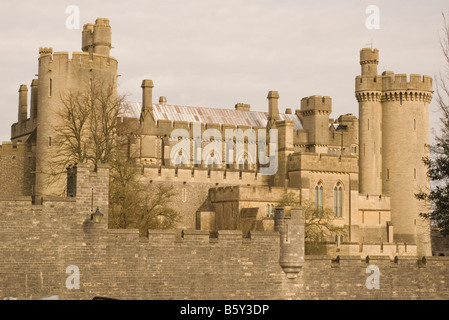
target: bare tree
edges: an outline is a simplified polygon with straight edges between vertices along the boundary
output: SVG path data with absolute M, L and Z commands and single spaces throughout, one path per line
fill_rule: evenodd
M 61 95 L 61 109 L 57 116 L 59 125 L 55 128 L 57 135 L 55 144 L 59 147 L 58 155 L 50 159 L 53 179 L 59 179 L 68 165 L 77 163 L 108 164 L 110 168 L 110 203 L 109 224 L 110 228 L 138 228 L 143 236 L 149 228 L 165 228 L 174 227 L 180 213 L 168 206 L 174 194 L 172 187 L 162 185 L 152 190 L 139 181 L 140 167 L 127 155 L 128 142 L 136 132 L 120 119 L 125 109 L 125 96 L 117 96 L 114 84 L 102 82 L 94 79 L 85 90 L 80 91 L 70 90 Z

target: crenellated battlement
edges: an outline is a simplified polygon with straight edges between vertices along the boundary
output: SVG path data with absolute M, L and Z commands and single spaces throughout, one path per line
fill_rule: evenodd
M 400 91 L 411 90 L 422 91 L 433 92 L 433 84 L 432 77 L 424 75 L 414 74 L 410 74 L 409 79 L 406 74 L 395 74 L 392 72 L 383 72 L 382 77 L 382 91 Z
M 28 152 L 30 152 L 28 145 L 24 143 L 23 143 L 2 142 L 0 146 L 0 157 L 5 156 L 15 156 L 19 155 L 23 156 Z
M 339 155 L 320 153 L 322 154 L 300 152 L 302 153 L 295 153 L 290 156 L 288 160 L 288 171 L 312 171 L 316 172 L 339 173 L 358 173 L 358 157 L 350 155 Z
M 310 113 L 307 111 L 318 112 L 316 111 L 321 112 L 329 113 L 330 115 L 332 108 L 332 101 L 331 97 L 327 96 L 323 96 L 315 95 L 314 96 L 306 97 L 301 100 L 301 111 L 302 115 L 307 115 Z
M 433 81 L 431 77 L 425 75 L 413 74 L 409 75 L 409 77 L 405 74 L 395 74 L 392 72 L 385 72 L 380 76 L 356 76 L 356 97 L 358 102 L 377 101 L 423 101 L 428 103 L 432 100 L 433 92 Z
M 52 50 L 45 50 L 41 52 L 40 49 L 40 55 L 39 59 L 40 65 L 44 64 L 48 64 L 49 70 L 58 69 L 64 69 L 68 66 L 73 68 L 88 69 L 95 69 L 115 71 L 117 70 L 118 62 L 115 58 L 112 57 L 94 53 L 91 55 L 86 52 L 72 52 L 71 57 L 69 52 L 56 52 L 52 53 Z
M 257 244 L 267 242 L 279 245 L 280 232 L 272 231 L 265 231 L 249 232 L 247 236 L 240 230 L 220 230 L 212 234 L 206 230 L 158 230 L 150 229 L 148 232 L 147 237 L 150 244 L 154 246 L 165 246 L 169 245 L 178 246 L 189 244 L 220 246 L 222 243 L 228 246 L 233 244 L 237 245 L 246 244 L 246 245 Z M 134 237 L 138 238 L 138 232 L 134 232 Z M 123 235 L 127 235 L 124 232 Z
M 232 184 L 237 185 L 248 185 L 259 186 L 267 184 L 266 177 L 252 170 L 244 170 L 220 168 L 193 167 L 193 165 L 186 167 L 164 167 L 145 165 L 143 168 L 143 175 L 149 180 L 156 182 L 181 183 L 187 183 L 191 184 L 198 183 L 204 183 L 211 184 L 211 187 L 218 184 L 223 185 Z
M 382 91 L 382 77 L 376 76 L 366 75 L 368 76 L 359 76 L 361 75 L 357 76 L 355 81 L 356 93 L 360 91 L 372 91 L 376 92 L 378 91 Z

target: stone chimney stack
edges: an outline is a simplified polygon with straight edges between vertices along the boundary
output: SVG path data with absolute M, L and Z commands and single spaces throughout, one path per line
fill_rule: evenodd
M 27 102 L 28 94 L 28 90 L 26 85 L 22 84 L 19 89 L 19 96 L 18 115 L 18 123 L 20 123 L 23 121 L 27 120 L 27 109 L 28 107 Z
M 149 111 L 152 111 L 152 90 L 154 87 L 153 81 L 148 79 L 143 80 L 141 87 L 142 89 L 142 113 L 145 113 Z
M 279 97 L 279 93 L 276 91 L 270 91 L 267 97 L 269 101 L 269 115 L 268 120 L 280 120 L 279 114 L 278 101 Z
M 31 85 L 31 92 L 30 111 L 30 117 L 31 119 L 35 119 L 37 118 L 38 102 L 38 79 L 33 79 Z

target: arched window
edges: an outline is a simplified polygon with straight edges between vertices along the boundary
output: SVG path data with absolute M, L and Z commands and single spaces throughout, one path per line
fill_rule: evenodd
M 315 188 L 315 204 L 316 210 L 323 211 L 323 187 L 322 182 L 319 182 Z
M 340 182 L 338 182 L 334 188 L 334 216 L 337 217 L 342 217 L 342 187 Z
M 274 217 L 274 212 L 275 208 L 274 204 L 267 204 L 266 209 L 266 217 Z

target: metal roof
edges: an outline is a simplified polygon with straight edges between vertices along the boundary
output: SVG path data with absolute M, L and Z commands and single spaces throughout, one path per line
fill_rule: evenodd
M 267 126 L 268 116 L 268 112 L 256 111 L 247 111 L 231 109 L 221 109 L 201 107 L 187 106 L 171 105 L 153 104 L 153 115 L 155 120 L 185 121 L 190 122 L 212 123 L 233 125 L 238 126 L 263 127 Z M 141 111 L 141 103 L 137 102 L 126 102 L 124 113 L 120 116 L 140 119 Z M 287 114 L 279 113 L 281 120 L 289 120 L 294 121 L 294 130 L 303 129 L 300 119 L 294 114 Z

